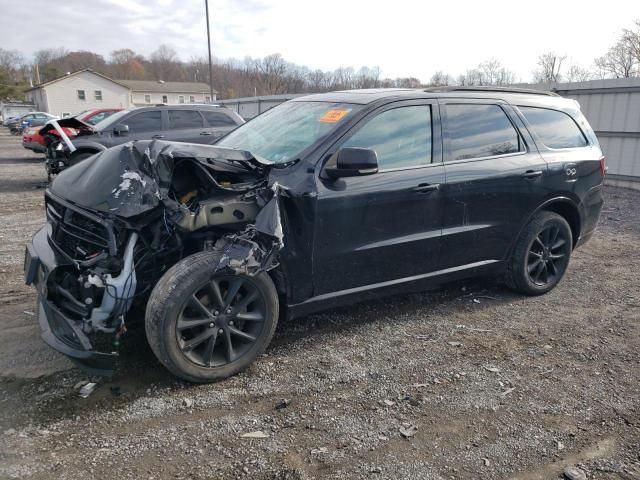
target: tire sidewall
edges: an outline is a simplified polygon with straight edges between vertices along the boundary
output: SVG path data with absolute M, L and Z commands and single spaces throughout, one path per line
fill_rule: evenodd
M 538 214 L 531 220 L 520 237 L 513 256 L 511 270 L 512 281 L 516 290 L 529 295 L 541 295 L 551 290 L 561 282 L 567 270 L 569 265 L 573 242 L 571 228 L 565 219 L 561 216 L 553 212 L 547 212 L 545 211 Z M 529 252 L 538 234 L 544 229 L 551 226 L 556 226 L 560 228 L 570 247 L 566 250 L 566 259 L 563 264 L 563 269 L 555 281 L 544 285 L 538 285 L 532 281 L 528 273 L 527 264 Z
M 254 276 L 237 275 L 252 282 L 262 294 L 265 307 L 265 320 L 259 337 L 249 350 L 232 363 L 219 367 L 205 367 L 195 364 L 182 353 L 179 347 L 176 334 L 177 319 L 188 297 L 208 281 L 216 276 L 219 257 L 215 252 L 206 252 L 187 257 L 179 262 L 166 272 L 155 287 L 149 300 L 146 318 L 148 340 L 157 357 L 171 372 L 184 379 L 194 382 L 210 382 L 231 376 L 248 367 L 267 347 L 275 330 L 278 317 L 278 300 L 276 291 L 268 274 L 264 273 Z

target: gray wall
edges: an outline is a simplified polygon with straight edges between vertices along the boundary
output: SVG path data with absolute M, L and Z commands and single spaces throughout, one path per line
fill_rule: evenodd
M 290 94 L 286 95 L 275 95 L 263 96 L 247 97 L 225 100 L 217 100 L 216 103 L 227 106 L 227 107 L 232 109 L 246 120 L 250 119 L 279 104 L 296 97 L 301 96 L 301 94 Z

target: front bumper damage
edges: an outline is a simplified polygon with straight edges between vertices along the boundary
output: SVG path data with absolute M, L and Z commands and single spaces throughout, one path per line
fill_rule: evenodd
M 74 319 L 67 315 L 53 302 L 48 299 L 48 286 L 49 277 L 57 268 L 73 266 L 56 252 L 48 242 L 47 226 L 43 228 L 34 235 L 31 244 L 27 246 L 25 254 L 25 284 L 34 286 L 38 292 L 37 303 L 37 309 L 42 338 L 46 344 L 68 357 L 82 368 L 98 375 L 108 375 L 112 373 L 115 367 L 118 356 L 116 352 L 101 353 L 95 350 L 88 336 L 83 330 L 83 322 Z
M 47 225 L 35 234 L 25 253 L 25 283 L 35 287 L 38 293 L 38 311 L 43 341 L 94 374 L 111 375 L 117 363 L 119 337 L 126 331 L 125 318 L 135 297 L 150 291 L 165 271 L 180 258 L 204 249 L 219 249 L 222 254 L 217 270 L 253 275 L 278 267 L 278 253 L 284 246 L 279 200 L 285 190 L 276 183 L 268 184 L 269 166 L 245 152 L 195 145 L 160 142 L 136 142 L 111 149 L 68 169 L 57 177 L 45 195 Z M 197 189 L 187 182 L 188 195 L 177 195 L 173 181 L 184 183 L 184 178 L 174 178 L 183 160 L 191 164 L 201 182 Z M 146 267 L 149 263 L 161 268 L 150 275 Z

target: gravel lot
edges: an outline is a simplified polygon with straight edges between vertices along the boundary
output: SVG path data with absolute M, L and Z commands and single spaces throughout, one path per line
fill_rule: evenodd
M 243 374 L 218 384 L 197 386 L 180 382 L 167 373 L 154 358 L 139 328 L 125 337 L 120 369 L 112 379 L 102 381 L 86 400 L 78 396 L 79 385 L 90 378 L 41 342 L 34 312 L 34 292 L 22 285 L 23 246 L 43 221 L 43 188 L 47 179 L 41 159 L 25 150 L 2 127 L 0 137 L 0 351 L 0 478 L 63 479 L 231 479 L 393 478 L 404 479 L 558 479 L 567 465 L 580 468 L 591 479 L 640 479 L 640 191 L 609 188 L 598 234 L 575 254 L 565 279 L 555 291 L 538 298 L 524 298 L 488 281 L 457 283 L 431 292 L 394 297 L 330 311 L 280 325 L 268 353 Z M 243 438 L 243 434 L 261 432 L 260 438 Z

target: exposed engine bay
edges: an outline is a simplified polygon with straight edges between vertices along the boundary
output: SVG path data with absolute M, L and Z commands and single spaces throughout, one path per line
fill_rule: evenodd
M 47 240 L 61 260 L 53 270 L 46 272 L 34 267 L 31 274 L 46 302 L 66 319 L 69 342 L 86 350 L 113 350 L 112 344 L 125 332 L 125 316 L 136 300 L 144 300 L 162 275 L 173 265 L 186 256 L 200 251 L 217 250 L 222 254 L 219 268 L 251 276 L 278 266 L 277 254 L 284 244 L 278 199 L 284 190 L 276 183 L 269 185 L 267 176 L 272 165 L 248 152 L 211 146 L 153 141 L 129 142 L 102 152 L 68 169 L 56 178 L 45 196 L 47 220 Z

